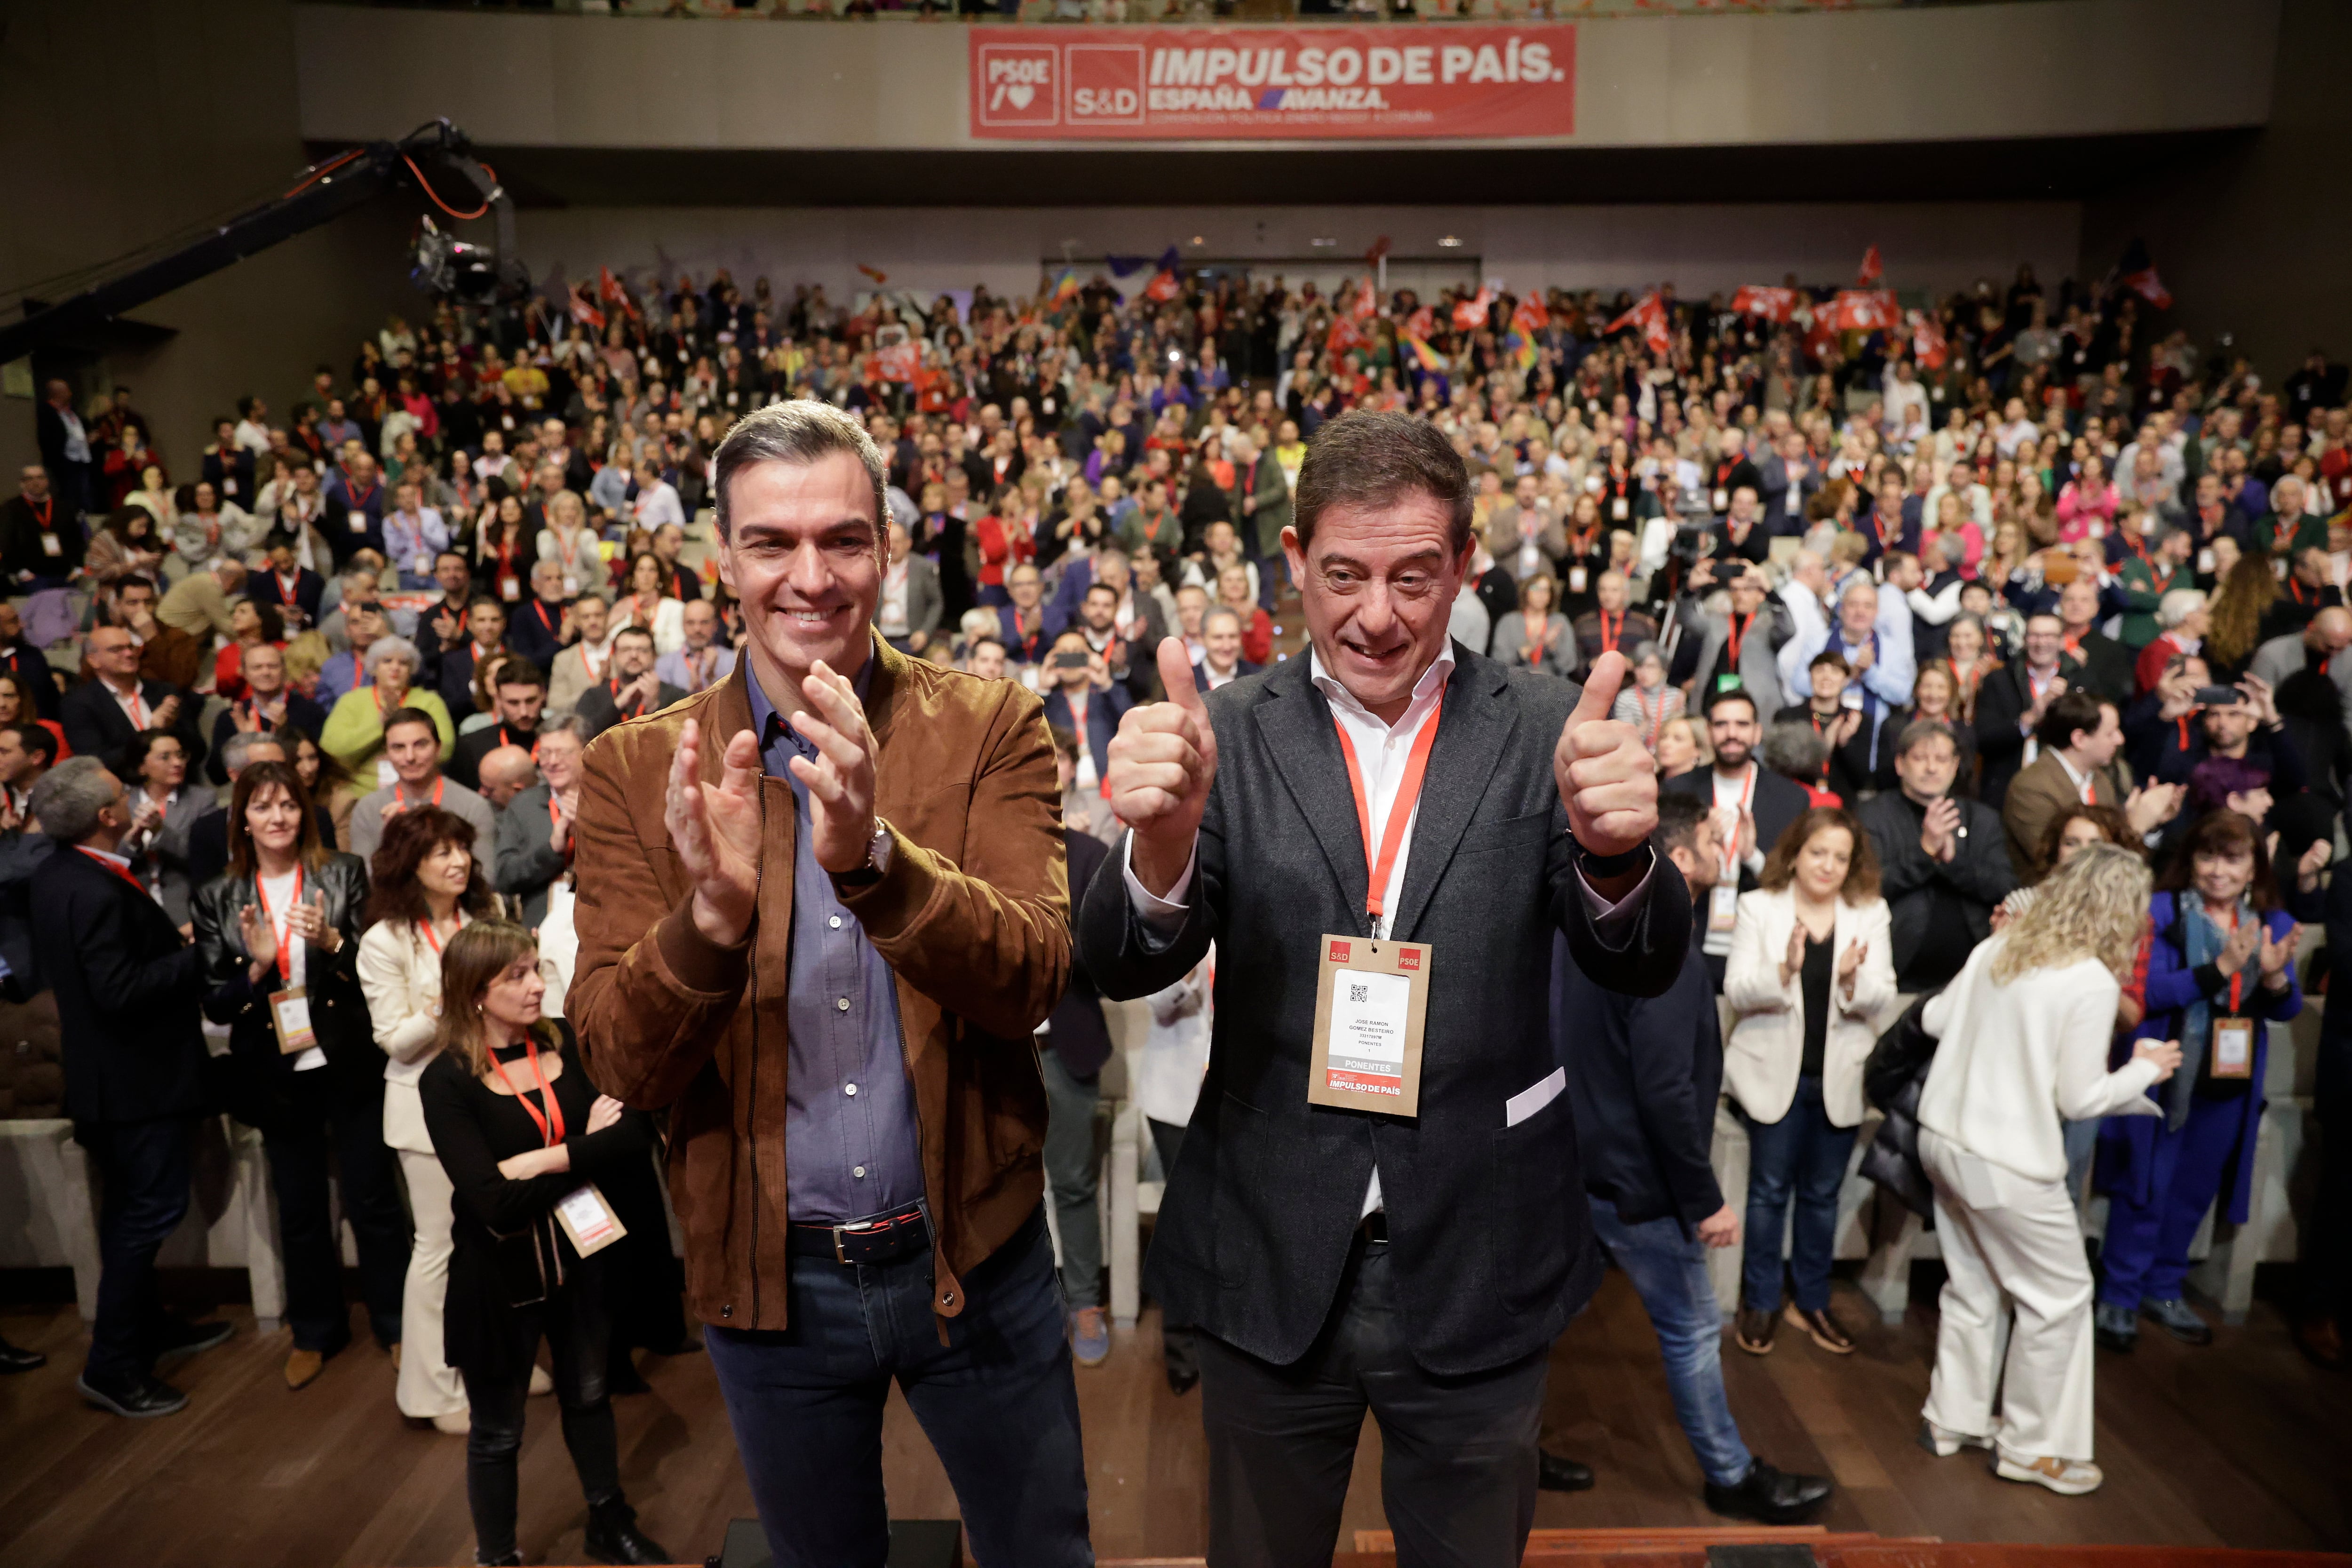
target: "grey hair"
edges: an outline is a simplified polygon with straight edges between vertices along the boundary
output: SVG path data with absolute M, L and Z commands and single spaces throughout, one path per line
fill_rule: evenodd
M 583 723 L 576 714 L 569 714 L 560 719 L 542 723 L 536 733 L 541 739 L 551 734 L 566 734 L 580 742 L 584 746 L 589 739 Z
M 1238 629 L 1242 624 L 1239 612 L 1230 605 L 1213 605 L 1203 612 L 1202 625 L 1204 633 L 1209 620 L 1221 617 L 1232 619 Z
M 404 658 L 410 665 L 413 675 L 421 669 L 421 655 L 415 645 L 407 638 L 394 635 L 376 640 L 364 652 L 364 667 L 370 677 L 373 678 L 382 661 L 386 658 L 396 657 Z
M 719 444 L 714 458 L 714 500 L 717 530 L 722 541 L 730 538 L 730 482 L 740 471 L 761 461 L 777 461 L 804 468 L 835 452 L 847 452 L 858 460 L 872 484 L 877 549 L 886 547 L 888 510 L 887 465 L 877 446 L 856 418 L 829 404 L 798 398 L 758 409 L 739 421 Z
M 292 751 L 289 742 L 276 731 L 257 731 L 233 732 L 223 743 L 219 754 L 222 768 L 234 779 L 247 764 L 252 752 L 263 746 L 278 746 L 291 760 Z
M 27 816 L 39 821 L 44 834 L 61 844 L 77 844 L 98 828 L 100 813 L 118 798 L 122 785 L 98 758 L 85 755 L 72 758 L 55 766 L 35 785 L 27 804 Z
M 1816 777 L 1830 750 L 1827 740 L 1802 720 L 1771 723 L 1765 732 L 1759 748 L 1765 766 L 1785 777 L 1800 779 Z
M 2155 618 L 2160 627 L 2168 630 L 2179 626 L 2207 605 L 2208 597 L 2204 591 L 2191 588 L 2171 590 L 2163 595 L 2158 603 Z

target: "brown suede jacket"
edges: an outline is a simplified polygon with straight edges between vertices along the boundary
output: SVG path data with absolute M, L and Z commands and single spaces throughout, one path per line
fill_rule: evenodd
M 842 896 L 896 977 L 929 1207 L 935 1222 L 935 1312 L 953 1318 L 966 1304 L 958 1278 L 1000 1247 L 1040 1204 L 1046 1104 L 1032 1037 L 1064 990 L 1072 962 L 1055 760 L 1040 700 L 1015 682 L 971 677 L 900 656 L 877 638 L 866 712 L 878 746 L 876 812 L 894 831 L 888 872 Z M 786 992 L 796 818 L 787 780 L 762 780 L 762 866 L 753 926 L 743 945 L 722 949 L 700 935 L 690 916 L 691 891 L 665 827 L 666 782 L 685 721 L 700 721 L 700 776 L 716 783 L 729 740 L 751 725 L 748 658 L 730 679 L 670 708 L 610 729 L 587 750 L 576 839 L 578 962 L 566 1005 L 593 1081 L 635 1108 L 673 1107 L 668 1161 L 673 1200 L 685 1232 L 688 1308 L 704 1322 L 748 1330 L 783 1329 L 787 1304 Z

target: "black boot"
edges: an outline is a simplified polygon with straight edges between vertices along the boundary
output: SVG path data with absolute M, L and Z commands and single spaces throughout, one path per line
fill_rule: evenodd
M 587 1555 L 597 1562 L 616 1564 L 663 1564 L 674 1562 L 672 1555 L 636 1527 L 635 1510 L 623 1500 L 615 1499 L 608 1502 L 591 1505 L 583 1546 Z
M 1780 1472 L 1759 1458 L 1753 1461 L 1747 1476 L 1736 1485 L 1725 1487 L 1709 1482 L 1705 1487 L 1705 1500 L 1709 1509 L 1719 1514 L 1778 1525 L 1801 1522 L 1824 1502 L 1832 1489 L 1829 1479 Z
M 1568 1492 L 1590 1489 L 1595 1485 L 1594 1472 L 1588 1466 L 1559 1455 L 1539 1450 L 1538 1485 L 1541 1489 Z

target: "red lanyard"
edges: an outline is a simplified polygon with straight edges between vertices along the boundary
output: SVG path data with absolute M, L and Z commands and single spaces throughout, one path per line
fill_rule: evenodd
M 432 921 L 429 918 L 415 923 L 429 946 L 437 956 L 441 951 L 441 940 L 434 929 Z M 467 922 L 462 908 L 457 912 L 457 929 L 462 929 Z
M 1749 763 L 1741 795 L 1739 809 L 1727 839 L 1723 858 L 1727 872 L 1738 864 L 1741 858 L 1741 819 L 1746 816 L 1756 786 L 1757 773 L 1756 764 Z
M 493 1058 L 493 1067 L 519 1103 L 530 1116 L 541 1131 L 544 1146 L 551 1147 L 565 1140 L 566 1129 L 562 1110 L 540 1066 L 535 1040 L 526 1036 L 525 1046 L 528 1061 L 539 1092 L 546 1108 L 545 1115 L 530 1100 L 508 1075 L 506 1064 Z
M 1663 688 L 1657 696 L 1657 713 L 1652 716 L 1649 700 L 1637 687 L 1633 694 L 1647 732 L 1646 746 L 1654 752 L 1667 710 L 1668 703 Z
M 1745 637 L 1759 612 L 1750 612 L 1746 617 L 1727 616 L 1730 630 L 1727 641 L 1729 661 L 1736 670 L 1739 663 L 1741 647 Z
M 152 899 L 152 895 L 144 884 L 141 883 L 126 868 L 102 854 L 77 845 L 79 850 L 101 868 L 121 878 L 139 892 L 142 897 Z
M 1432 713 L 1410 750 L 1404 774 L 1387 816 L 1378 852 L 1374 857 L 1369 798 L 1356 752 L 1344 726 L 1334 721 L 1346 763 L 1370 871 L 1366 908 L 1376 931 L 1383 910 L 1383 891 L 1415 806 L 1443 710 Z
M 395 784 L 394 800 L 385 804 L 381 816 L 387 819 L 396 816 L 410 807 L 404 795 L 401 786 Z M 437 778 L 430 803 L 432 806 L 437 808 L 442 805 L 446 781 L 446 775 Z
M 2243 970 L 2242 966 L 2230 976 L 2230 1010 L 2232 1015 L 2239 1013 L 2242 1004 L 2242 992 Z M 2234 907 L 2230 912 L 2228 926 L 2229 932 L 2234 938 L 2238 925 L 2238 914 Z
M 282 984 L 291 985 L 289 944 L 290 919 L 293 908 L 300 903 L 303 880 L 303 868 L 298 864 L 294 876 L 294 885 L 287 913 L 287 922 L 281 924 L 270 908 L 268 895 L 257 872 L 254 880 L 257 898 L 276 938 L 276 963 Z
M 44 498 L 38 510 L 35 513 L 37 524 L 44 531 L 49 531 L 55 508 L 55 497 Z M 28 510 L 33 510 L 35 504 L 30 497 L 24 498 Z
M 1601 634 L 1600 651 L 1606 652 L 1615 647 L 1622 631 L 1625 617 L 1623 611 L 1618 614 L 1615 629 L 1612 630 L 1608 612 L 1601 610 L 1597 612 Z
M 2290 576 L 2286 584 L 2291 596 L 2298 605 L 2305 603 L 2305 587 L 2299 580 Z M 2316 599 L 2316 592 L 2313 591 L 2312 598 Z

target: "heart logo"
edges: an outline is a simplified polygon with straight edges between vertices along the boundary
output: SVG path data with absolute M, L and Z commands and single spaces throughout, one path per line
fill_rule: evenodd
M 1016 83 L 1006 88 L 1006 96 L 1016 108 L 1025 110 L 1034 98 L 1034 88 L 1029 83 Z

